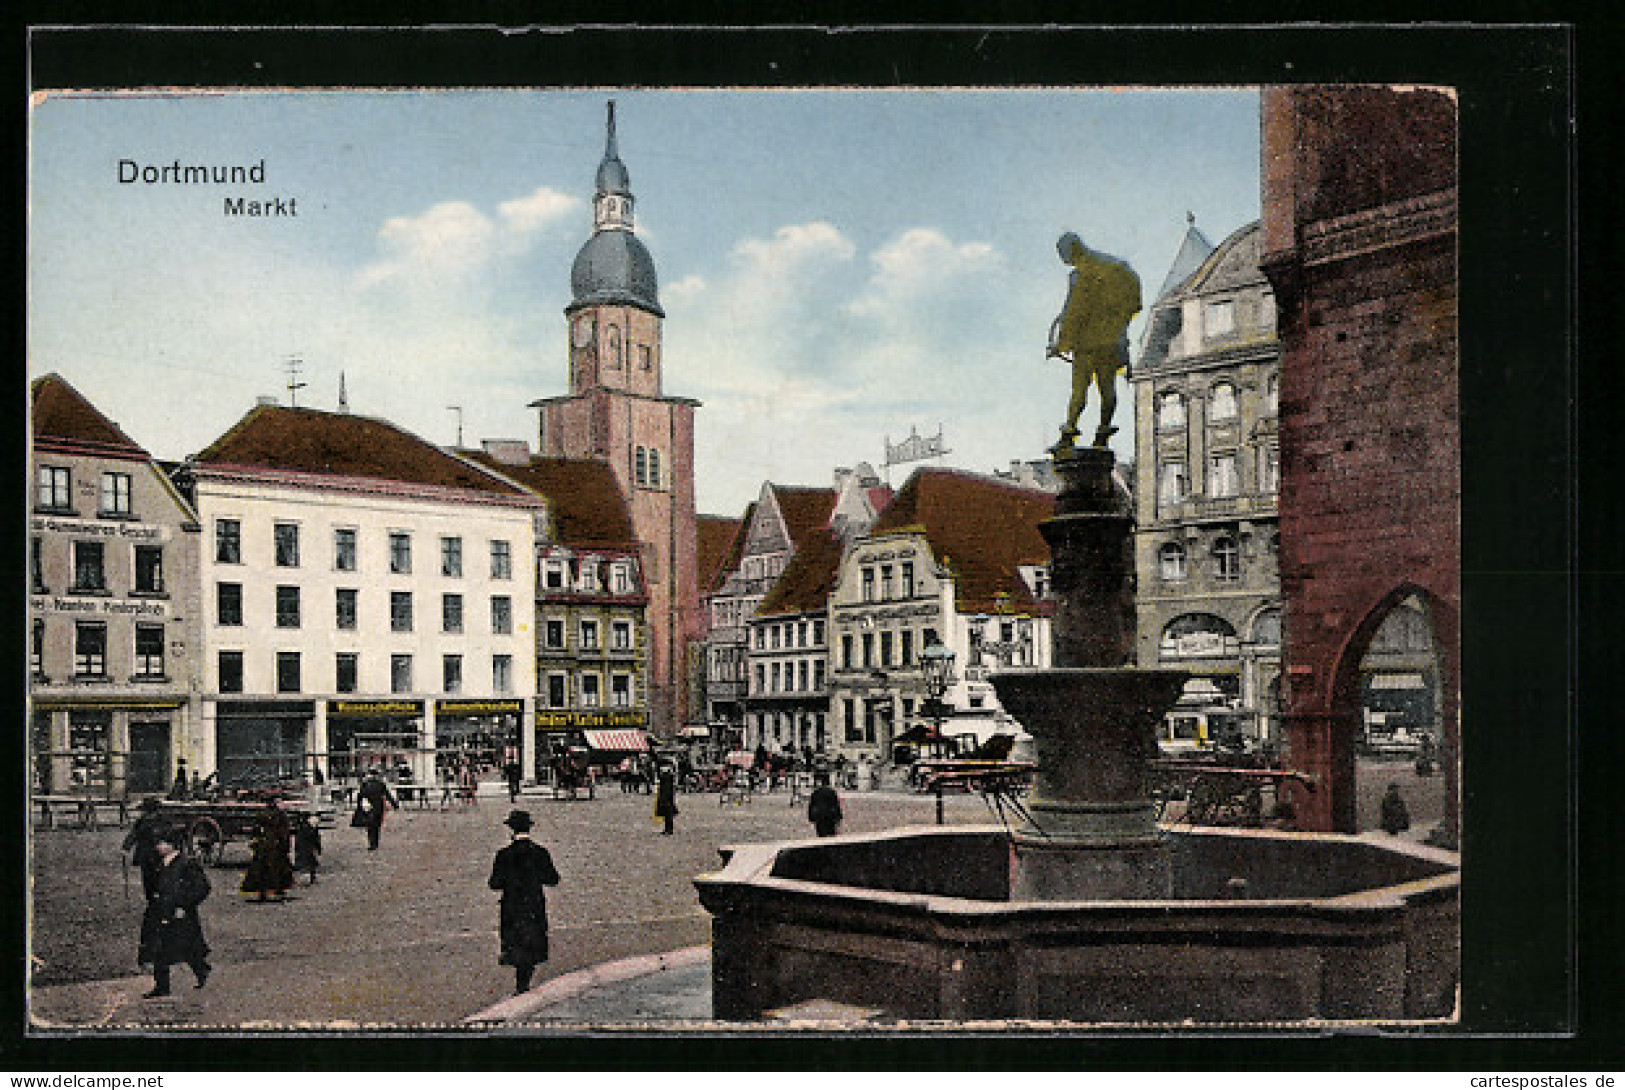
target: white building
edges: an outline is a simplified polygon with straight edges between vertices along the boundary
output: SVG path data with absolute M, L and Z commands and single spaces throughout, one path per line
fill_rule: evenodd
M 872 526 L 846 553 L 829 597 L 831 746 L 833 752 L 885 761 L 896 759 L 895 740 L 916 726 L 938 727 L 947 740 L 973 734 L 979 743 L 998 733 L 1021 734 L 1020 726 L 1000 707 L 987 675 L 1001 666 L 1050 666 L 1052 602 L 1048 600 L 1049 550 L 1036 525 L 1053 513 L 1053 494 L 962 471 L 923 467 L 914 474 Z M 932 708 L 921 652 L 938 643 L 954 653 L 953 675 L 939 708 Z
M 259 781 L 313 769 L 341 777 L 374 764 L 410 767 L 417 782 L 429 782 L 453 753 L 493 764 L 516 748 L 526 768 L 534 767 L 535 628 L 535 544 L 547 501 L 500 475 L 440 449 L 388 423 L 363 417 L 262 404 L 182 468 L 181 475 L 203 522 L 205 767 L 218 770 L 223 783 Z

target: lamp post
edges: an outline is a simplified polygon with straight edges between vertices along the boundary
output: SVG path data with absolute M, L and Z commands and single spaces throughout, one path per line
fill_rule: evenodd
M 942 698 L 954 680 L 952 670 L 955 656 L 953 651 L 940 643 L 935 643 L 921 650 L 920 661 L 927 692 L 928 711 L 937 735 L 941 738 L 945 707 Z M 937 825 L 945 824 L 942 784 L 940 776 L 935 785 Z

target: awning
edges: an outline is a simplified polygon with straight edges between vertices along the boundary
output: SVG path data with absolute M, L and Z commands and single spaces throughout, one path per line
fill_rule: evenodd
M 625 752 L 646 752 L 649 748 L 646 732 L 639 730 L 583 730 L 583 734 L 589 748 L 602 751 Z
M 678 736 L 682 738 L 708 738 L 711 732 L 707 727 L 701 726 L 690 726 L 684 728 L 678 732 Z

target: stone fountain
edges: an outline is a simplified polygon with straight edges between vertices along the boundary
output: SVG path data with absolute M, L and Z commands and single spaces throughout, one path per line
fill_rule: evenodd
M 1051 546 L 1055 613 L 1054 669 L 1005 671 L 991 677 L 1001 701 L 1034 738 L 1039 768 L 1022 826 L 909 827 L 876 834 L 730 847 L 722 870 L 694 880 L 712 922 L 713 1010 L 717 1019 L 746 1020 L 818 1011 L 871 1021 L 1273 1024 L 1312 1021 L 1398 1021 L 1448 1018 L 1455 1006 L 1459 958 L 1459 871 L 1454 854 L 1405 842 L 1340 835 L 1157 825 L 1148 779 L 1157 723 L 1179 697 L 1185 673 L 1133 667 L 1132 509 L 1116 481 L 1104 423 L 1092 448 L 1074 449 L 1075 411 L 1054 456 L 1063 484 L 1054 516 L 1039 527 Z

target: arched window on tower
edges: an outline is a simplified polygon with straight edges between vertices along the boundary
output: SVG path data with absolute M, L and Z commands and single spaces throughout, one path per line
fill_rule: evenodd
M 644 447 L 636 447 L 634 479 L 636 484 L 641 486 L 647 483 L 647 453 Z
M 661 477 L 660 456 L 657 450 L 650 448 L 648 452 L 648 486 L 659 488 L 661 484 Z
M 617 325 L 609 325 L 606 332 L 606 345 L 607 367 L 614 369 L 620 368 L 622 360 L 622 344 L 621 331 Z

